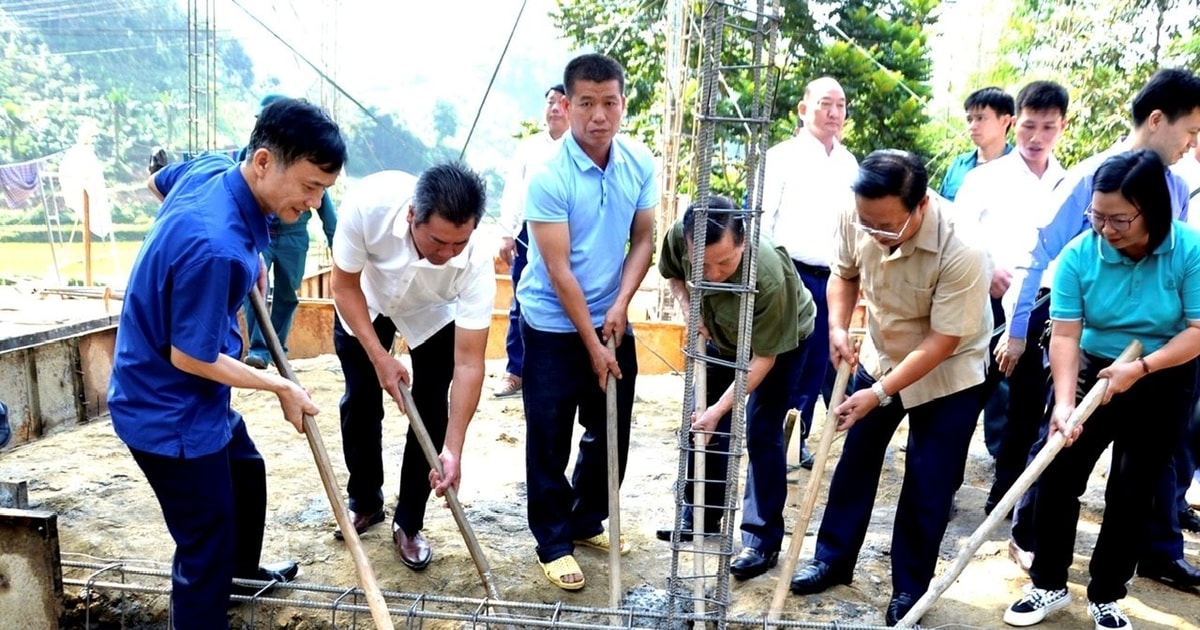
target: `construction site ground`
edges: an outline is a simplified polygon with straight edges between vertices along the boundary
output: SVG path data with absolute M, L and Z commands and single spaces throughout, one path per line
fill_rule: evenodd
M 0 479 L 28 480 L 31 507 L 57 512 L 63 560 L 78 563 L 124 560 L 133 565 L 169 570 L 173 547 L 152 491 L 105 418 L 0 453 Z M 601 607 L 609 603 L 607 554 L 589 549 L 576 550 L 589 584 L 581 592 L 567 593 L 549 584 L 538 566 L 525 516 L 524 427 L 521 398 L 493 399 L 488 385 L 470 427 L 464 455 L 461 499 L 506 600 Z M 334 522 L 307 442 L 283 420 L 273 394 L 235 390 L 233 404 L 245 417 L 267 464 L 269 496 L 264 561 L 292 558 L 301 562 L 300 582 L 346 588 L 357 585 L 355 566 L 344 544 L 332 538 Z M 640 377 L 629 466 L 621 497 L 623 530 L 634 550 L 622 559 L 623 588 L 664 588 L 671 561 L 670 545 L 655 539 L 655 529 L 672 524 L 676 512 L 671 488 L 677 473 L 677 442 L 684 382 L 678 375 Z M 904 424 L 889 449 L 870 529 L 851 583 L 811 597 L 787 596 L 784 619 L 881 626 L 890 594 L 890 536 L 903 469 Z M 436 556 L 430 568 L 417 574 L 404 567 L 393 549 L 387 523 L 367 531 L 361 542 L 384 590 L 483 599 L 485 592 L 449 510 L 432 497 L 425 531 Z M 923 619 L 924 627 L 999 628 L 1004 608 L 1019 597 L 1028 578 L 1007 558 L 1007 523 L 984 544 L 961 577 Z M 1083 630 L 1094 626 L 1086 608 L 1087 567 L 1102 511 L 1106 461 L 1100 461 L 1084 499 L 1070 581 L 1073 603 L 1047 620 L 1043 627 Z M 1137 629 L 1200 628 L 1200 603 L 1195 592 L 1183 592 L 1135 577 L 1123 605 Z M 958 511 L 942 544 L 939 572 L 946 569 L 958 549 L 984 519 L 982 507 L 992 472 L 991 459 L 977 434 L 958 499 Z M 345 482 L 336 409 L 343 385 L 337 358 L 327 355 L 293 362 L 295 370 L 321 409 L 318 422 L 337 475 Z M 91 611 L 92 628 L 120 627 L 123 612 L 125 628 L 164 627 L 167 599 L 163 595 L 133 594 L 117 609 L 118 594 L 108 592 Z M 348 616 L 286 606 L 233 607 L 235 627 L 270 628 L 350 628 Z M 781 572 L 778 567 L 759 578 L 732 583 L 732 614 L 745 617 L 764 615 Z M 387 495 L 393 500 L 407 423 L 391 405 L 384 426 Z M 66 586 L 68 628 L 84 628 L 80 587 Z M 785 519 L 793 523 L 809 472 L 797 469 L 789 475 L 793 485 Z M 811 558 L 823 500 L 819 500 L 800 561 Z M 1186 558 L 1199 565 L 1200 537 L 1185 533 Z M 463 622 L 431 620 L 423 628 L 470 627 Z M 503 371 L 503 361 L 488 361 L 490 384 Z M 372 628 L 367 614 L 358 615 L 357 628 Z M 788 459 L 794 464 L 798 449 L 793 437 Z M 680 560 L 690 572 L 691 555 L 683 554 Z M 840 441 L 834 441 L 833 459 L 840 451 Z M 70 568 L 67 576 L 87 575 Z

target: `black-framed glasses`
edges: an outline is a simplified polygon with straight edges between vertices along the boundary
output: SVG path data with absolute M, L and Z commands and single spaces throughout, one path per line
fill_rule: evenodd
M 1142 214 L 1140 210 L 1130 217 L 1101 215 L 1096 213 L 1090 206 L 1085 215 L 1093 229 L 1098 232 L 1102 231 L 1106 223 L 1112 227 L 1115 232 L 1124 232 L 1129 230 L 1133 222 Z

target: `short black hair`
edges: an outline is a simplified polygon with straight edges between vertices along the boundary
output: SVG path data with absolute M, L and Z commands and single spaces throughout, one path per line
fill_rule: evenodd
M 543 97 L 549 96 L 551 92 L 557 92 L 564 95 L 566 94 L 566 90 L 563 84 L 559 83 L 561 84 L 556 84 L 547 89 Z
M 708 213 L 705 229 L 705 247 L 710 246 L 720 241 L 726 233 L 730 233 L 733 239 L 734 245 L 741 245 L 745 239 L 745 224 L 743 218 L 735 212 L 723 212 Z M 693 201 L 684 212 L 683 219 L 683 229 L 685 237 L 691 244 L 695 227 L 696 209 L 701 206 L 700 201 Z M 727 197 L 718 195 L 711 195 L 708 199 L 708 210 L 737 210 L 732 200 Z
M 483 215 L 486 201 L 486 185 L 480 176 L 465 165 L 459 162 L 446 162 L 427 169 L 419 177 L 414 190 L 412 202 L 414 209 L 414 223 L 419 225 L 427 222 L 434 213 L 456 226 L 460 226 L 472 220 L 476 228 Z
M 569 62 L 564 71 L 565 96 L 571 97 L 574 91 L 575 82 L 580 80 L 601 83 L 614 80 L 618 81 L 620 92 L 624 94 L 625 79 L 623 67 L 615 60 L 605 55 L 597 53 L 588 53 L 576 57 Z
M 303 99 L 280 97 L 267 104 L 258 115 L 245 155 L 250 156 L 260 148 L 267 149 L 284 169 L 301 160 L 307 160 L 327 173 L 339 173 L 347 158 L 346 144 L 338 126 L 322 109 Z
M 927 194 L 928 178 L 923 161 L 911 152 L 894 149 L 885 149 L 872 152 L 860 164 L 857 177 L 851 187 L 854 193 L 865 198 L 874 200 L 897 195 L 910 214 L 915 211 Z
M 1118 154 L 1106 159 L 1099 167 L 1093 176 L 1093 191 L 1103 193 L 1118 192 L 1138 209 L 1145 222 L 1149 236 L 1148 250 L 1153 251 L 1162 243 L 1169 233 L 1173 217 L 1173 205 L 1167 181 L 1167 167 L 1155 151 L 1148 149 L 1139 149 Z
M 989 86 L 972 92 L 965 100 L 963 106 L 965 112 L 978 108 L 990 108 L 999 116 L 1015 114 L 1014 98 L 999 87 Z
M 1200 106 L 1200 77 L 1189 71 L 1179 68 L 1168 68 L 1157 71 L 1133 98 L 1131 110 L 1132 118 L 1135 127 L 1140 127 L 1154 110 L 1162 111 L 1169 123 L 1173 123 L 1180 118 L 1191 113 Z
M 1070 99 L 1067 89 L 1062 85 L 1052 81 L 1033 81 L 1022 88 L 1018 93 L 1016 100 L 1017 111 L 1046 112 L 1056 110 L 1065 118 L 1067 113 Z

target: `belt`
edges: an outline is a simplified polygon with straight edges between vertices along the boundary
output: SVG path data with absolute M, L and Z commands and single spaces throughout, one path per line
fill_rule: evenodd
M 794 259 L 793 260 L 797 270 L 822 279 L 826 279 L 832 274 L 829 267 L 814 266 Z

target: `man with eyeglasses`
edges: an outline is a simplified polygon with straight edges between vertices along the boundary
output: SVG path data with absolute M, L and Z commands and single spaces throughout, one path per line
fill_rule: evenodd
M 1012 284 L 1017 288 L 1007 327 L 994 352 L 998 366 L 1006 376 L 1011 375 L 1026 349 L 1031 315 L 1036 298 L 1049 287 L 1043 277 L 1045 271 L 1073 238 L 1091 227 L 1086 215 L 1092 199 L 1092 179 L 1095 172 L 1106 159 L 1121 152 L 1145 148 L 1154 150 L 1168 166 L 1177 163 L 1186 152 L 1197 146 L 1197 134 L 1200 130 L 1200 77 L 1184 69 L 1164 69 L 1157 72 L 1133 98 L 1131 110 L 1133 126 L 1132 133 L 1107 150 L 1091 157 L 1072 168 L 1054 192 L 1047 207 L 1053 211 L 1052 220 L 1040 228 L 1024 262 L 1018 265 Z M 1183 558 L 1183 544 L 1176 507 L 1178 496 L 1188 488 L 1176 482 L 1176 473 L 1184 467 L 1183 453 L 1177 453 L 1169 475 L 1156 490 L 1156 518 L 1152 519 L 1149 541 L 1130 541 L 1147 546 L 1137 571 L 1139 575 L 1175 585 L 1200 586 L 1200 571 Z M 1032 563 L 1033 529 L 1031 510 L 1036 484 L 1022 499 L 1014 512 L 1009 554 L 1025 569 Z M 1175 218 L 1187 221 L 1189 193 L 1187 184 L 1177 175 L 1168 170 L 1167 177 Z M 1046 430 L 1043 420 L 1040 438 L 1029 451 L 1035 455 L 1044 443 Z
M 828 335 L 826 292 L 832 255 L 831 238 L 835 232 L 837 217 L 854 206 L 850 186 L 857 173 L 857 160 L 839 141 L 847 118 L 846 95 L 838 82 L 830 77 L 821 77 L 808 84 L 797 110 L 803 126 L 794 137 L 771 148 L 766 154 L 763 190 L 761 234 L 787 249 L 803 283 L 812 295 L 817 306 L 815 338 L 822 339 Z M 800 464 L 806 468 L 812 468 L 813 458 L 804 445 L 811 427 L 816 400 L 825 384 L 829 363 L 828 348 L 819 343 L 812 345 L 790 401 L 791 407 L 799 410 L 801 419 Z
M 1050 81 L 1034 81 L 1023 87 L 1017 95 L 1016 150 L 968 173 L 959 192 L 954 212 L 964 224 L 974 226 L 989 237 L 985 240 L 995 266 L 990 288 L 993 317 L 997 325 L 1005 322 L 1003 300 L 1008 294 L 1014 268 L 1022 263 L 1025 253 L 1021 247 L 1036 232 L 1041 216 L 1039 212 L 1066 173 L 1052 153 L 1065 128 L 1069 97 L 1066 87 Z M 989 514 L 1023 471 L 1030 447 L 1036 441 L 1045 405 L 1049 373 L 1043 363 L 1041 353 L 1032 352 L 1024 355 L 1012 375 L 1006 378 L 994 361 L 989 367 L 987 390 L 995 391 L 1006 381 L 1009 390 L 997 422 L 985 411 L 984 439 L 995 456 L 995 479 L 983 508 Z M 1049 310 L 1044 301 L 1033 313 L 1034 329 L 1040 329 L 1048 319 Z
M 973 169 L 1009 154 L 1014 147 L 1007 142 L 1007 132 L 1012 125 L 1015 108 L 1013 97 L 997 87 L 985 87 L 970 94 L 964 102 L 964 106 L 970 137 L 977 148 L 956 157 L 946 171 L 939 193 L 948 200 L 954 202 L 967 174 Z
M 832 479 L 813 561 L 791 579 L 792 592 L 813 595 L 838 584 L 849 584 L 871 519 L 882 465 L 891 438 L 904 416 L 910 418 L 904 481 L 898 502 L 891 544 L 893 595 L 885 614 L 886 624 L 894 626 L 929 588 L 955 492 L 961 486 L 970 441 L 974 431 L 985 379 L 992 318 L 987 292 L 992 267 L 986 251 L 967 242 L 956 229 L 939 198 L 929 190 L 923 161 L 907 151 L 886 150 L 874 152 L 863 161 L 853 187 L 857 208 L 842 215 L 835 241 L 837 249 L 828 288 L 831 354 L 835 360 L 859 361 L 855 393 L 833 411 L 847 437 Z M 867 303 L 867 333 L 859 357 L 854 354 L 847 329 L 861 288 Z

